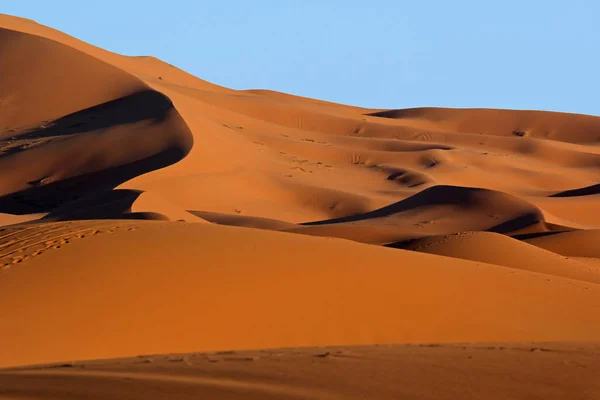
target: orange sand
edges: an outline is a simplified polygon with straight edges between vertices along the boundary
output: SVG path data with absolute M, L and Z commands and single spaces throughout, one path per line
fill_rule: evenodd
M 262 90 L 237 91 L 210 84 L 152 57 L 127 57 L 111 53 L 31 21 L 0 14 L 0 367 L 133 357 L 137 355 L 261 349 L 438 342 L 445 347 L 358 347 L 350 357 L 312 357 L 311 350 L 284 351 L 281 364 L 257 363 L 198 362 L 151 364 L 95 362 L 90 369 L 38 370 L 0 373 L 0 397 L 76 398 L 89 389 L 102 399 L 133 390 L 123 379 L 154 384 L 176 396 L 195 395 L 258 398 L 456 398 L 461 388 L 472 388 L 462 398 L 526 398 L 529 388 L 543 398 L 595 398 L 600 389 L 591 377 L 599 370 L 596 342 L 600 339 L 600 117 L 533 111 L 470 109 L 377 110 L 358 108 Z M 503 342 L 495 347 L 527 349 L 517 342 L 553 342 L 552 351 L 540 355 L 475 349 L 482 342 Z M 439 386 L 423 388 L 426 374 L 436 377 Z M 350 363 L 342 373 L 334 363 Z M 140 399 L 153 395 L 134 389 Z

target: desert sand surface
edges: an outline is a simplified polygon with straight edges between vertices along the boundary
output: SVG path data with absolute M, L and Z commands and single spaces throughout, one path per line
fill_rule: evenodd
M 153 57 L 128 57 L 109 52 L 29 20 L 0 14 L 0 369 L 0 398 L 151 398 L 202 395 L 217 398 L 598 398 L 600 366 L 600 117 L 540 111 L 424 108 L 397 110 L 364 109 L 264 90 L 233 90 L 206 82 Z
M 536 344 L 521 343 L 501 344 L 460 344 L 444 345 L 432 343 L 417 345 L 398 345 L 347 347 L 331 347 L 158 355 L 143 355 L 126 359 L 62 363 L 0 371 L 0 398 L 17 398 L 104 399 L 108 398 L 137 399 L 167 398 L 174 399 L 204 398 L 209 399 L 391 399 L 563 399 L 586 400 L 596 398 L 600 388 L 596 373 L 600 366 L 600 347 L 582 342 L 574 346 L 554 343 Z

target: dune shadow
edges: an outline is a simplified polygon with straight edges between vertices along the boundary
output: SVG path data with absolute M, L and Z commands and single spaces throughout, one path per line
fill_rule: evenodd
M 80 199 L 65 203 L 53 210 L 41 220 L 44 221 L 88 220 L 113 219 L 166 219 L 162 214 L 147 212 L 131 212 L 131 208 L 134 203 L 143 192 L 139 190 L 121 189 L 116 189 L 90 194 Z
M 419 118 L 423 115 L 424 111 L 436 109 L 435 108 L 425 107 L 423 108 L 418 108 L 396 109 L 392 109 L 380 111 L 372 113 L 368 113 L 364 115 L 375 117 L 385 118 L 392 119 L 415 118 Z
M 0 212 L 14 214 L 44 213 L 49 212 L 65 203 L 71 202 L 90 194 L 110 190 L 135 177 L 173 164 L 185 157 L 190 150 L 193 139 L 191 134 L 188 130 L 189 143 L 178 143 L 172 144 L 147 157 L 121 165 L 48 183 L 47 178 L 43 177 L 29 183 L 29 188 L 0 197 Z M 26 151 L 37 144 L 42 144 L 69 136 L 131 124 L 143 121 L 153 124 L 160 124 L 174 108 L 170 99 L 161 93 L 149 89 L 85 109 L 44 124 L 37 128 L 13 133 L 11 137 L 0 141 L 0 158 L 22 151 Z
M 486 231 L 505 234 L 516 231 L 540 222 L 544 222 L 543 216 L 538 212 L 528 212 L 530 213 L 525 213 L 519 216 L 492 227 Z
M 385 217 L 420 207 L 429 206 L 459 204 L 467 206 L 474 201 L 474 194 L 485 191 L 484 189 L 454 186 L 444 185 L 438 185 L 426 189 L 408 198 L 381 208 L 369 212 L 343 217 L 319 221 L 307 222 L 300 224 L 306 226 L 353 222 Z
M 586 196 L 591 195 L 600 194 L 600 184 L 595 184 L 586 187 L 575 189 L 565 191 L 554 194 L 548 197 L 557 198 L 564 198 L 569 197 Z
M 20 215 L 34 213 L 47 213 L 66 203 L 72 202 L 86 196 L 113 189 L 122 183 L 142 174 L 170 165 L 182 159 L 186 153 L 180 149 L 172 148 L 157 154 L 134 162 L 88 174 L 66 179 L 41 186 L 36 186 L 0 197 L 0 213 L 7 213 Z
M 414 239 L 410 239 L 398 241 L 382 245 L 384 247 L 399 249 L 409 249 L 410 246 L 414 243 L 420 239 L 421 238 L 416 238 Z
M 31 141 L 68 136 L 105 129 L 119 125 L 124 125 L 150 119 L 160 122 L 173 107 L 172 101 L 162 93 L 148 89 L 78 111 L 55 120 L 42 122 L 36 127 L 9 132 L 11 136 L 7 137 L 7 131 L 2 135 L 6 137 L 0 142 Z M 26 148 L 20 149 L 16 148 L 11 151 L 25 150 Z
M 574 231 L 574 229 L 570 230 L 554 231 L 539 232 L 527 233 L 521 234 L 511 235 L 512 238 L 523 241 L 523 240 L 527 240 L 532 239 L 548 236 L 554 235 L 562 233 Z

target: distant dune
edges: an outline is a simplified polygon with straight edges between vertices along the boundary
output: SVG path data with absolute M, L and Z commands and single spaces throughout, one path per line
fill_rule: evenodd
M 209 396 L 220 398 L 456 398 L 527 398 L 529 391 L 543 398 L 595 398 L 600 395 L 597 379 L 600 320 L 600 117 L 539 111 L 422 108 L 401 110 L 365 109 L 263 90 L 233 90 L 203 81 L 153 57 L 128 57 L 114 54 L 28 20 L 0 14 L 0 369 L 0 398 L 79 398 L 92 392 L 101 397 L 118 397 L 127 391 L 135 398 Z M 133 389 L 135 382 L 157 386 L 156 394 Z M 432 386 L 414 371 L 429 375 L 438 383 Z M 473 391 L 459 392 L 469 378 Z

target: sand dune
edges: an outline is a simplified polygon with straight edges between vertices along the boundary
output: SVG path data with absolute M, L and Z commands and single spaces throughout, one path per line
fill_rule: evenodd
M 597 345 L 579 343 L 575 346 L 551 343 L 539 346 L 523 343 L 489 343 L 474 345 L 465 344 L 447 345 L 434 344 L 358 347 L 339 347 L 158 355 L 141 355 L 135 358 L 104 361 L 73 362 L 0 372 L 0 396 L 22 398 L 47 398 L 78 399 L 83 397 L 104 398 L 122 397 L 125 392 L 130 399 L 149 399 L 165 393 L 172 399 L 206 398 L 225 399 L 362 399 L 366 398 L 389 399 L 529 399 L 533 398 L 556 399 L 594 399 L 600 392 L 596 371 L 600 368 L 600 351 Z
M 133 190 L 117 189 L 108 191 L 99 191 L 56 208 L 42 218 L 46 221 L 92 220 L 97 219 L 129 219 L 181 221 L 201 223 L 206 221 L 151 193 Z
M 579 230 L 575 231 L 559 232 L 554 234 L 544 235 L 534 235 L 523 238 L 529 243 L 539 247 L 565 256 L 580 257 L 585 257 L 600 258 L 600 248 L 598 244 L 600 240 L 600 230 Z
M 480 263 L 361 244 L 337 239 L 326 239 L 275 232 L 201 224 L 170 222 L 90 220 L 26 225 L 5 231 L 0 259 L 4 262 L 0 283 L 4 344 L 1 366 L 18 365 L 158 353 L 310 346 L 412 342 L 525 341 L 595 340 L 600 334 L 600 321 L 594 312 L 573 312 L 578 309 L 593 310 L 600 306 L 600 286 L 594 283 Z M 35 297 L 24 298 L 22 293 L 35 293 Z
M 366 109 L 264 90 L 233 90 L 206 82 L 153 57 L 129 57 L 109 52 L 32 21 L 0 14 L 0 367 L 162 354 L 292 347 L 369 345 L 436 342 L 449 344 L 424 367 L 421 351 L 363 347 L 347 375 L 319 365 L 318 374 L 308 371 L 304 350 L 291 350 L 284 363 L 288 380 L 273 376 L 272 364 L 249 372 L 219 365 L 198 367 L 192 376 L 175 366 L 99 363 L 77 379 L 69 371 L 45 370 L 0 373 L 0 396 L 61 397 L 60 387 L 72 387 L 69 396 L 78 397 L 83 387 L 94 386 L 99 397 L 112 396 L 127 388 L 108 389 L 117 380 L 132 379 L 171 389 L 172 393 L 285 398 L 354 398 L 454 398 L 460 380 L 474 373 L 472 398 L 480 398 L 485 384 L 503 389 L 485 392 L 488 397 L 524 393 L 524 386 L 498 376 L 530 376 L 542 398 L 560 398 L 567 390 L 588 399 L 599 391 L 590 377 L 597 351 L 592 344 L 579 348 L 573 342 L 600 342 L 600 213 L 600 117 L 538 111 L 424 108 L 400 110 Z M 561 349 L 528 362 L 516 353 L 490 354 L 454 347 L 457 342 L 501 342 L 504 349 L 522 342 L 552 342 Z M 396 379 L 398 369 L 413 369 L 438 375 L 440 386 L 419 389 L 411 379 Z M 579 375 L 560 369 L 562 362 L 591 366 Z M 368 369 L 381 371 L 377 385 L 359 377 Z M 559 381 L 541 375 L 545 372 L 580 378 Z M 462 364 L 464 353 L 478 360 Z M 206 376 L 221 372 L 223 380 Z
M 441 236 L 435 236 L 409 241 L 397 246 L 409 250 L 495 264 L 520 269 L 596 283 L 600 283 L 600 270 L 590 266 L 577 260 L 571 260 L 567 257 L 562 257 L 557 254 L 503 235 L 489 232 L 464 232 L 456 234 Z
M 372 115 L 386 118 L 407 119 L 432 124 L 446 130 L 507 136 L 512 135 L 522 137 L 531 137 L 575 143 L 594 143 L 600 141 L 600 125 L 596 117 L 584 115 L 555 113 L 539 111 L 503 110 L 477 109 L 471 110 L 430 108 L 414 108 L 416 109 L 393 110 L 379 112 Z
M 470 231 L 486 231 L 507 234 L 533 231 L 538 232 L 554 231 L 566 228 L 559 225 L 546 223 L 544 214 L 541 210 L 529 203 L 518 198 L 496 191 L 464 187 L 437 185 L 424 190 L 402 201 L 368 212 L 333 219 L 296 224 L 270 219 L 237 215 L 195 212 L 195 214 L 206 218 L 212 222 L 224 225 L 250 227 L 328 237 L 338 237 L 371 244 L 384 244 L 394 247 L 401 247 L 402 242 L 424 237 Z
M 45 212 L 63 203 L 100 188 L 112 188 L 118 184 L 138 175 L 180 160 L 190 150 L 192 143 L 191 133 L 167 97 L 151 89 L 141 81 L 119 69 L 54 41 L 5 29 L 0 31 L 2 59 L 0 67 L 0 109 L 1 145 L 0 169 L 11 172 L 3 175 L 0 185 L 0 208 L 3 212 L 15 214 Z M 136 141 L 136 146 L 123 146 L 130 141 Z

